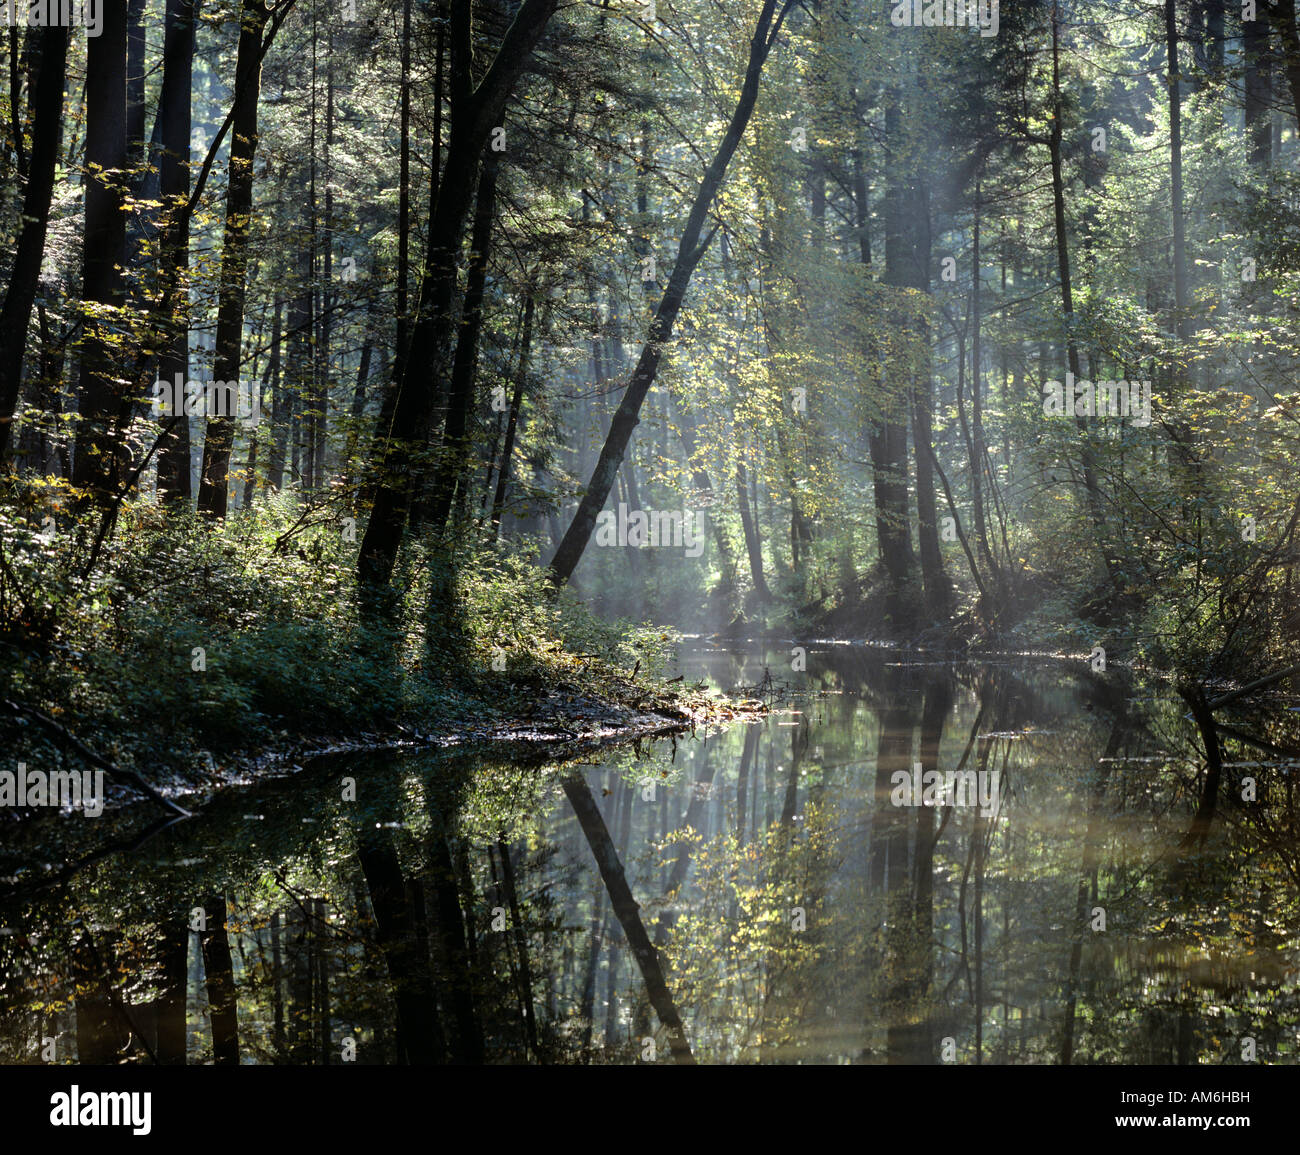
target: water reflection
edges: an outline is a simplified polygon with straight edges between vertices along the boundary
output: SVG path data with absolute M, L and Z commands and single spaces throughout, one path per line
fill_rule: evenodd
M 1292 770 L 1285 760 L 1259 761 L 1260 735 L 1285 750 L 1290 714 L 1253 719 L 1254 751 L 1228 735 L 1216 784 L 1183 701 L 1163 689 L 1027 662 L 948 664 L 862 647 L 809 648 L 807 668 L 763 722 L 618 749 L 599 763 L 544 767 L 465 756 L 340 760 L 219 797 L 191 821 L 150 825 L 145 813 L 23 823 L 0 854 L 0 1061 L 108 1063 L 609 1063 L 653 1062 L 984 1063 L 1206 1063 L 1291 1062 L 1296 1050 L 1300 856 Z M 758 685 L 782 654 L 699 653 L 686 668 L 723 686 Z M 994 809 L 958 788 L 932 806 L 907 785 L 936 772 L 959 783 L 997 783 Z

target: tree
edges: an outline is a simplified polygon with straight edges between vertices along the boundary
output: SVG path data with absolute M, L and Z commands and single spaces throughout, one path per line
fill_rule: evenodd
M 208 415 L 198 502 L 198 512 L 224 519 L 228 501 L 230 455 L 233 443 L 235 388 L 240 376 L 249 234 L 253 199 L 253 162 L 257 144 L 261 62 L 264 54 L 263 35 L 271 11 L 259 0 L 243 0 L 236 68 L 236 94 L 231 117 L 231 141 L 215 347 L 213 395 L 224 412 Z M 224 399 L 217 393 L 222 387 L 223 382 L 227 391 Z
M 125 300 L 121 271 L 126 255 L 125 170 L 127 159 L 126 97 L 126 3 L 122 1 L 104 5 L 102 34 L 90 39 L 87 53 L 85 210 L 82 299 L 85 307 L 85 333 L 82 344 L 78 401 L 79 417 L 72 480 L 98 504 L 106 507 L 122 484 L 125 449 L 118 437 L 131 401 L 121 395 L 115 363 L 114 321 Z
M 431 438 L 436 392 L 447 380 L 455 318 L 454 299 L 461 244 L 472 207 L 480 160 L 494 128 L 499 128 L 508 98 L 554 13 L 559 0 L 524 0 L 505 34 L 498 51 L 476 85 L 473 78 L 472 3 L 453 3 L 450 18 L 451 49 L 450 132 L 446 159 L 431 196 L 427 252 L 410 349 L 400 375 L 392 384 L 391 427 L 380 429 L 374 467 L 376 475 L 374 503 L 360 550 L 358 574 L 363 586 L 384 586 L 391 576 L 411 500 L 420 493 L 425 472 L 418 451 Z
M 791 7 L 792 0 L 777 5 L 776 0 L 765 0 L 752 37 L 741 92 L 733 114 L 695 193 L 671 273 L 652 320 L 647 338 L 616 413 L 584 496 L 549 566 L 557 585 L 570 579 L 594 530 L 598 513 L 603 509 L 637 423 L 640 409 L 654 381 L 693 273 L 708 248 L 716 228 L 704 236 L 706 218 L 757 102 L 760 75 Z
M 0 461 L 6 456 L 20 389 L 28 327 L 37 291 L 48 226 L 58 155 L 69 32 L 65 27 L 53 27 L 29 34 L 39 46 L 38 73 L 33 99 L 32 146 L 22 207 L 23 222 L 0 314 Z

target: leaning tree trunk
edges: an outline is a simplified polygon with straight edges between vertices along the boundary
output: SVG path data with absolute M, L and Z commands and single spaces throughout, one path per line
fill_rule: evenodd
M 607 501 L 639 417 L 640 408 L 655 379 L 665 346 L 669 341 L 693 272 L 709 246 L 713 233 L 702 236 L 708 210 L 723 181 L 728 164 L 738 146 L 756 104 L 760 74 L 794 0 L 784 0 L 778 14 L 776 0 L 765 0 L 752 38 L 746 72 L 736 109 L 698 188 L 679 245 L 676 261 L 651 323 L 648 336 L 617 411 L 589 483 L 573 519 L 549 566 L 557 585 L 569 581 L 595 528 L 597 517 Z
M 605 822 L 586 782 L 578 773 L 563 776 L 561 783 L 595 859 L 613 909 L 644 979 L 648 998 L 660 1021 L 668 1033 L 671 1052 L 677 1064 L 691 1065 L 695 1063 L 681 1018 L 666 981 L 658 953 L 651 941 L 640 915 L 640 909 L 628 885 L 624 869 Z

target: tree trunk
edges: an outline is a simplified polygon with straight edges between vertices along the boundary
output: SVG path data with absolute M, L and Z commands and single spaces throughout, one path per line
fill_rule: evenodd
M 1062 120 L 1063 112 L 1059 73 L 1059 10 L 1054 0 L 1052 12 L 1052 57 L 1053 113 L 1048 143 L 1052 176 L 1055 238 L 1066 335 L 1067 361 L 1070 372 L 1076 381 L 1081 378 L 1079 354 L 1073 331 L 1074 325 L 1072 285 L 1065 211 L 1062 151 Z M 1100 536 L 1104 532 L 1105 520 L 1100 489 L 1096 480 L 1094 456 L 1088 437 L 1086 417 L 1076 417 L 1081 436 L 1080 458 L 1087 502 L 1094 528 Z M 1116 560 L 1103 539 L 1099 545 L 1113 585 L 1117 583 Z
M 358 844 L 358 858 L 366 880 L 374 913 L 378 940 L 386 959 L 396 1007 L 396 1049 L 398 1062 L 417 1066 L 445 1061 L 445 1046 L 435 998 L 427 937 L 420 933 L 392 840 L 385 831 L 367 831 Z
M 1173 259 L 1175 302 L 1175 327 L 1180 340 L 1187 340 L 1190 329 L 1185 241 L 1185 224 L 1183 206 L 1184 195 L 1182 165 L 1180 76 L 1178 60 L 1178 35 L 1176 17 L 1176 0 L 1165 0 L 1165 19 L 1169 96 L 1171 187 L 1171 209 L 1173 229 Z
M 207 897 L 202 904 L 207 920 L 206 930 L 201 933 L 201 939 L 210 1012 L 214 1062 L 218 1065 L 239 1065 L 236 1001 L 232 959 L 227 930 L 227 906 L 223 895 L 215 894 Z
M 125 264 L 126 217 L 120 180 L 126 161 L 126 4 L 120 1 L 103 5 L 103 24 L 100 36 L 88 39 L 86 93 L 86 164 L 83 251 L 83 304 L 88 305 L 82 349 L 78 400 L 79 421 L 76 435 L 73 482 L 106 508 L 120 485 L 122 470 L 121 449 L 116 435 L 122 402 L 116 382 L 114 343 L 111 334 L 115 312 L 104 316 L 95 307 L 116 311 L 124 302 L 121 268 Z
M 714 156 L 704 174 L 690 210 L 669 281 L 660 300 L 645 343 L 615 416 L 584 496 L 565 535 L 549 566 L 557 585 L 569 581 L 594 530 L 598 514 L 604 508 L 638 419 L 640 408 L 657 375 L 658 368 L 693 273 L 711 241 L 712 234 L 702 237 L 706 216 L 756 104 L 760 74 L 793 0 L 785 0 L 777 14 L 777 0 L 765 0 L 751 42 L 748 63 L 738 103 Z
M 144 160 L 146 107 L 145 92 L 145 70 L 146 40 L 144 22 L 146 0 L 128 0 L 127 11 L 126 110 L 127 163 L 134 169 L 142 165 Z M 138 184 L 139 178 L 136 174 L 132 185 Z
M 711 511 L 714 507 L 715 490 L 709 473 L 696 462 L 697 440 L 697 427 L 693 412 L 680 403 L 676 403 L 679 433 L 695 490 L 706 498 Z M 727 536 L 718 513 L 710 512 L 708 518 L 719 552 L 720 587 L 719 591 L 729 614 L 733 612 L 737 581 L 737 563 L 731 541 Z M 670 405 L 676 402 L 670 389 L 668 393 Z
M 470 261 L 450 382 L 448 405 L 440 458 L 435 473 L 429 520 L 436 530 L 445 531 L 449 520 L 454 490 L 469 466 L 469 438 L 467 434 L 475 398 L 475 385 L 487 268 L 490 257 L 500 153 L 490 150 L 484 156 L 478 190 L 470 246 Z
M 373 353 L 373 341 L 370 331 L 368 317 L 366 332 L 362 346 L 350 412 L 351 421 L 348 434 L 344 466 L 346 482 L 350 485 L 355 477 L 357 466 L 356 457 L 361 425 L 365 407 Z
M 249 445 L 246 474 L 241 506 L 246 509 L 251 508 L 256 489 L 259 444 L 258 427 L 251 427 L 248 434 Z M 268 387 L 274 390 L 279 367 L 277 358 L 278 350 L 278 340 L 273 332 L 272 351 L 258 389 L 258 412 L 261 412 L 261 404 L 266 395 Z
M 666 982 L 658 954 L 648 937 L 635 900 L 628 885 L 622 864 L 598 807 L 584 778 L 577 773 L 564 775 L 561 782 L 595 859 L 613 908 L 644 978 L 650 1003 L 669 1035 L 670 1046 L 675 1062 L 692 1066 L 695 1061 L 690 1049 L 682 1022 Z
M 303 457 L 304 437 L 310 423 L 310 401 L 312 393 L 313 362 L 311 354 L 311 336 L 314 314 L 314 225 L 308 225 L 308 239 L 304 242 L 299 234 L 298 269 L 296 288 L 287 316 L 288 370 L 285 393 L 289 430 L 289 483 L 305 487 L 310 479 L 310 467 Z M 308 208 L 309 215 L 314 215 L 314 210 Z
M 937 621 L 947 617 L 952 603 L 952 586 L 944 567 L 939 540 L 937 506 L 932 458 L 933 391 L 930 325 L 923 319 L 918 327 L 918 355 L 911 388 L 912 424 L 916 479 L 917 537 L 926 609 L 931 620 Z M 916 218 L 912 286 L 928 295 L 930 291 L 931 243 L 929 182 L 918 173 L 916 204 L 924 207 L 924 215 Z
M 973 510 L 977 540 L 982 558 L 991 575 L 997 576 L 997 567 L 990 551 L 988 537 L 988 521 L 985 510 L 983 485 L 985 449 L 983 426 L 982 380 L 982 344 L 980 218 L 980 183 L 977 179 L 975 192 L 973 234 L 973 269 L 971 307 L 972 342 L 971 409 L 971 441 L 969 447 L 969 467 L 971 478 Z
M 236 68 L 237 95 L 232 122 L 225 227 L 221 267 L 214 363 L 214 387 L 227 382 L 226 415 L 208 415 L 198 502 L 199 513 L 222 519 L 227 513 L 230 457 L 233 443 L 234 418 L 229 415 L 235 397 L 229 392 L 238 382 L 241 358 L 249 230 L 253 196 L 253 163 L 257 142 L 262 38 L 269 11 L 257 0 L 243 0 Z
M 440 817 L 435 814 L 428 842 L 430 872 L 438 902 L 438 924 L 444 960 L 450 973 L 449 1000 L 456 1026 L 453 1054 L 456 1062 L 468 1065 L 481 1065 L 484 1060 L 484 1040 L 476 1006 L 473 969 L 468 954 L 464 916 L 461 907 L 455 872 Z
M 334 56 L 332 27 L 327 38 L 325 133 L 323 161 L 325 186 L 323 228 L 326 240 L 322 248 L 322 270 L 321 305 L 317 327 L 315 387 L 313 402 L 312 470 L 315 488 L 323 489 L 327 486 L 326 463 L 332 378 L 331 349 L 334 305 L 333 264 L 333 248 L 335 231 L 331 174 L 331 155 L 334 137 Z
M 515 441 L 525 385 L 527 380 L 535 307 L 534 297 L 529 293 L 525 306 L 518 366 L 515 387 L 511 401 L 504 443 L 501 453 L 496 489 L 492 504 L 490 540 L 494 543 L 498 537 L 501 519 L 510 482 L 510 477 Z
M 271 356 L 275 369 L 272 385 L 271 416 L 271 434 L 266 482 L 269 491 L 278 492 L 283 486 L 292 415 L 286 377 L 281 368 L 283 298 L 278 294 L 274 298 Z
M 444 170 L 433 185 L 424 278 L 407 361 L 390 389 L 391 426 L 382 421 L 376 448 L 374 505 L 360 549 L 358 576 L 362 584 L 377 588 L 390 580 L 412 495 L 420 491 L 423 472 L 416 458 L 432 431 L 437 390 L 447 376 L 448 354 L 454 330 L 454 301 L 457 265 L 463 234 L 474 200 L 475 175 L 491 131 L 501 123 L 506 101 L 556 9 L 559 0 L 523 0 L 495 57 L 475 89 L 471 73 L 472 38 L 469 3 L 453 3 L 450 14 L 452 126 Z
M 1298 124 L 1300 124 L 1300 34 L 1297 30 L 1295 0 L 1276 0 L 1267 5 L 1267 11 L 1281 48 L 1281 55 Z
M 1249 159 L 1252 164 L 1267 170 L 1272 162 L 1271 153 L 1272 133 L 1269 113 L 1272 97 L 1271 57 L 1269 51 L 1268 23 L 1262 14 L 1252 21 L 1243 20 L 1244 90 L 1244 126 L 1250 145 Z
M 52 27 L 32 34 L 40 45 L 40 64 L 32 100 L 32 149 L 22 210 L 22 224 L 8 285 L 0 311 L 0 460 L 6 455 L 19 395 L 28 326 L 38 287 L 52 197 L 59 144 L 69 31 L 64 27 Z
M 154 131 L 159 197 L 163 203 L 164 232 L 162 242 L 163 283 L 159 290 L 172 298 L 166 347 L 158 362 L 158 379 L 170 384 L 188 379 L 188 293 L 176 300 L 176 288 L 188 267 L 189 214 L 182 211 L 190 191 L 189 156 L 191 131 L 192 65 L 195 46 L 196 0 L 167 0 L 163 61 L 163 79 Z M 167 417 L 168 431 L 163 435 L 158 448 L 158 490 L 163 503 L 187 506 L 192 497 L 190 424 L 182 406 Z
M 881 414 L 869 438 L 880 562 L 886 577 L 885 614 L 894 630 L 904 630 L 915 620 L 916 562 L 911 542 L 905 397 L 912 391 L 910 384 L 886 379 L 912 376 L 911 366 L 905 363 L 884 364 L 877 384 Z M 891 90 L 885 112 L 886 155 L 885 236 L 885 284 L 909 288 L 918 278 L 918 261 L 912 199 L 917 190 L 903 173 L 902 111 L 897 87 Z
M 764 603 L 770 603 L 773 599 L 764 575 L 761 543 L 755 521 L 755 514 L 751 511 L 748 494 L 748 481 L 746 467 L 742 458 L 737 458 L 735 473 L 737 499 L 745 541 L 751 576 L 757 596 Z
M 165 922 L 160 950 L 161 977 L 159 998 L 157 1002 L 155 1054 L 159 1065 L 184 1065 L 186 1058 L 186 994 L 188 930 L 179 913 Z
M 541 1058 L 539 1047 L 535 1013 L 531 970 L 528 952 L 528 940 L 518 896 L 510 847 L 503 839 L 499 839 L 497 845 L 502 867 L 504 888 L 510 911 L 512 932 L 519 960 L 520 997 L 522 1001 L 526 1039 L 535 1057 Z

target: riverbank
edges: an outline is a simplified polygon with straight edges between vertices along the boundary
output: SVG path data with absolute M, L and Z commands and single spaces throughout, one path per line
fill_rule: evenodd
M 0 523 L 0 743 L 11 758 L 46 772 L 102 768 L 111 782 L 109 804 L 156 793 L 153 801 L 199 795 L 265 774 L 291 773 L 311 759 L 336 752 L 494 744 L 558 758 L 603 744 L 726 721 L 744 709 L 712 689 L 667 678 L 677 635 L 652 626 L 601 622 L 566 594 L 557 595 L 530 561 L 464 549 L 452 557 L 412 544 L 393 583 L 399 593 L 381 616 L 365 610 L 355 594 L 355 547 L 325 510 L 314 523 L 289 503 L 263 506 L 216 526 L 164 516 L 145 502 L 123 510 L 117 532 L 97 555 L 84 532 L 44 541 L 31 523 Z
M 38 765 L 42 745 L 53 755 L 45 764 L 61 768 L 72 763 L 103 769 L 108 775 L 105 803 L 111 807 L 151 801 L 172 809 L 183 799 L 188 806 L 221 788 L 297 773 L 316 760 L 339 755 L 407 751 L 492 749 L 518 763 L 564 761 L 637 740 L 725 724 L 766 712 L 762 702 L 732 699 L 700 684 L 688 687 L 606 674 L 599 692 L 570 685 L 528 687 L 513 696 L 510 709 L 480 701 L 472 713 L 431 718 L 411 726 L 394 720 L 386 727 L 281 731 L 257 747 L 225 749 L 218 755 L 203 747 L 191 750 L 188 757 L 162 766 L 142 766 L 138 757 L 118 763 L 78 737 L 76 719 L 59 720 L 35 706 L 8 698 L 0 699 L 0 733 L 6 733 L 10 746 Z M 118 751 L 130 738 L 124 734 L 106 748 Z M 16 819 L 24 812 L 6 808 L 0 814 Z

